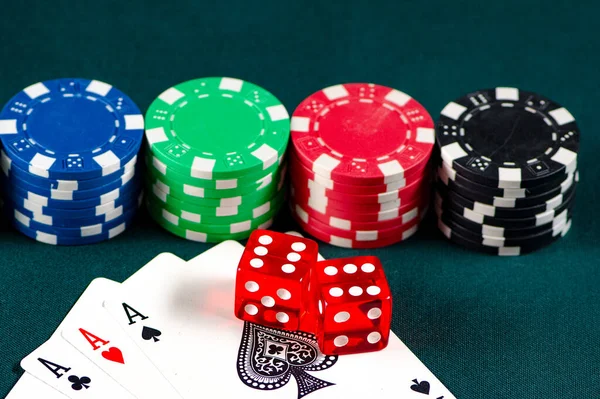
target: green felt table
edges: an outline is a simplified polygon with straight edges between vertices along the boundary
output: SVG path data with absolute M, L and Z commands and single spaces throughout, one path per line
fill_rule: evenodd
M 566 105 L 577 119 L 582 132 L 581 175 L 573 227 L 567 237 L 539 253 L 517 258 L 491 257 L 463 250 L 443 238 L 430 217 L 416 237 L 400 245 L 364 252 L 321 245 L 325 257 L 342 257 L 369 252 L 382 258 L 394 293 L 393 330 L 458 398 L 593 398 L 600 393 L 600 233 L 598 148 L 600 37 L 597 20 L 600 3 L 589 1 L 570 2 L 516 1 L 475 2 L 434 0 L 427 2 L 389 1 L 213 1 L 66 1 L 0 2 L 0 103 L 33 82 L 60 77 L 88 77 L 106 81 L 127 92 L 144 110 L 161 91 L 179 82 L 202 76 L 234 76 L 257 83 L 275 93 L 291 111 L 306 96 L 326 86 L 343 82 L 370 81 L 402 89 L 423 103 L 435 117 L 448 101 L 480 87 L 513 86 L 539 92 Z M 19 360 L 43 342 L 53 331 L 90 280 L 102 276 L 121 281 L 159 253 L 169 251 L 187 260 L 210 247 L 171 236 L 141 214 L 134 228 L 110 242 L 87 247 L 54 247 L 35 242 L 5 227 L 0 229 L 0 396 L 4 396 L 21 375 Z M 296 227 L 284 213 L 275 225 L 279 231 Z

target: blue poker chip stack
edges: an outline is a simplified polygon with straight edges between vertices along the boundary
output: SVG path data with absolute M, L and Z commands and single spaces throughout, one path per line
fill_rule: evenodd
M 55 245 L 78 245 L 95 243 L 113 238 L 123 232 L 131 223 L 141 202 L 141 185 L 140 172 L 137 167 L 137 155 L 142 143 L 144 131 L 144 119 L 137 105 L 125 94 L 107 83 L 95 80 L 65 78 L 37 83 L 26 88 L 13 97 L 0 113 L 0 150 L 1 164 L 0 183 L 3 213 L 16 230 L 38 241 Z

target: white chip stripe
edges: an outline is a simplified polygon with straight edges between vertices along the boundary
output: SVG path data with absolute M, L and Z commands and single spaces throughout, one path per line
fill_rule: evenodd
M 268 113 L 271 120 L 273 121 L 277 121 L 289 119 L 289 115 L 287 109 L 282 105 L 277 105 L 273 106 L 270 106 L 266 108 L 267 113 Z
M 566 168 L 565 173 L 574 173 L 577 166 L 577 153 L 574 152 L 563 147 L 561 147 L 551 158 L 552 160 L 565 166 Z
M 390 161 L 378 164 L 378 167 L 384 176 L 384 183 L 386 184 L 394 182 L 404 178 L 404 169 L 400 163 L 396 160 L 392 160 Z
M 29 86 L 22 91 L 32 99 L 35 99 L 39 97 L 47 94 L 51 92 L 50 91 L 43 83 L 39 82 Z
M 168 211 L 164 209 L 162 211 L 162 218 L 174 225 L 178 226 L 179 224 L 179 217 Z
M 124 116 L 125 124 L 125 129 L 128 130 L 143 130 L 144 128 L 144 120 L 143 116 L 138 114 L 139 115 L 126 115 Z
M 73 200 L 74 196 L 74 192 L 72 191 L 65 191 L 52 189 L 50 192 L 50 198 L 58 200 L 71 201 Z
M 458 142 L 455 142 L 444 146 L 441 149 L 441 156 L 444 162 L 452 166 L 453 161 L 468 156 L 468 154 L 461 146 Z
M 336 100 L 340 98 L 347 97 L 349 94 L 346 88 L 342 85 L 335 85 L 326 88 L 322 90 L 323 94 L 331 101 Z
M 188 184 L 184 184 L 183 186 L 183 190 L 185 194 L 195 197 L 200 198 L 204 198 L 205 194 L 205 192 L 204 188 L 193 186 Z
M 36 231 L 36 240 L 40 242 L 52 245 L 57 245 L 58 241 L 56 235 L 54 235 L 38 231 Z
M 191 177 L 209 180 L 211 180 L 213 176 L 213 171 L 216 163 L 216 159 L 211 159 L 199 157 L 195 156 L 193 161 L 191 171 Z
M 461 105 L 454 102 L 450 102 L 445 106 L 441 112 L 441 116 L 442 115 L 454 120 L 459 120 L 459 119 L 463 113 L 467 111 L 467 108 Z
M 331 172 L 342 162 L 335 158 L 334 158 L 329 155 L 324 153 L 319 156 L 313 163 L 312 168 L 313 172 L 324 175 L 325 178 L 331 179 Z
M 244 82 L 243 80 L 232 78 L 225 77 L 221 79 L 219 86 L 219 90 L 224 90 L 237 92 L 241 92 Z
M 119 157 L 113 152 L 109 150 L 104 153 L 97 156 L 93 157 L 94 161 L 100 166 L 102 167 L 102 177 L 113 173 L 117 171 L 121 168 L 121 163 Z
M 17 124 L 17 120 L 12 119 L 10 120 L 0 120 L 0 134 L 5 135 L 12 134 L 16 134 L 18 133 Z
M 522 174 L 522 170 L 519 168 L 507 168 L 499 167 L 498 172 L 499 182 L 498 187 L 505 189 L 517 189 L 521 188 Z
M 308 224 L 309 222 L 309 216 L 307 212 L 298 205 L 296 203 L 295 207 L 295 211 L 297 215 L 303 222 Z
M 35 174 L 42 177 L 48 178 L 49 174 L 48 170 L 56 161 L 56 159 L 45 155 L 40 153 L 36 153 L 29 163 L 29 168 L 30 173 Z
M 264 144 L 250 154 L 262 161 L 263 165 L 263 170 L 267 169 L 271 166 L 278 162 L 279 155 L 275 149 L 266 144 Z
M 357 231 L 355 234 L 355 240 L 358 241 L 374 241 L 378 239 L 378 232 L 376 231 Z
M 182 98 L 185 94 L 175 88 L 169 88 L 159 95 L 159 99 L 169 105 L 172 105 L 177 101 Z
M 121 224 L 109 230 L 108 238 L 111 239 L 125 231 L 126 227 L 126 224 L 124 223 Z
M 186 211 L 181 211 L 181 219 L 196 223 L 201 223 L 201 215 L 199 214 L 194 213 Z
M 306 117 L 294 117 L 294 115 L 291 119 L 291 131 L 298 132 L 307 133 L 310 129 L 310 118 Z
M 224 190 L 237 188 L 238 179 L 230 179 L 228 180 L 216 180 L 216 182 L 215 186 L 217 190 Z
M 103 225 L 101 224 L 95 224 L 97 225 L 85 226 L 81 227 L 80 232 L 81 230 L 81 237 L 86 237 L 95 236 L 101 234 L 103 231 Z
M 385 96 L 385 100 L 386 100 L 401 107 L 405 106 L 412 98 L 407 94 L 398 90 L 393 89 Z
M 112 86 L 104 82 L 99 81 L 95 80 L 92 80 L 88 86 L 87 85 L 86 91 L 105 97 L 109 93 L 112 88 Z
M 575 119 L 572 115 L 566 108 L 562 107 L 549 112 L 549 115 L 561 126 L 575 121 Z
M 435 130 L 432 128 L 428 128 L 418 127 L 416 133 L 416 141 L 422 143 L 434 144 L 435 142 Z
M 515 88 L 505 87 L 498 87 L 495 91 L 495 96 L 497 100 L 518 101 L 519 101 L 520 95 L 519 90 Z

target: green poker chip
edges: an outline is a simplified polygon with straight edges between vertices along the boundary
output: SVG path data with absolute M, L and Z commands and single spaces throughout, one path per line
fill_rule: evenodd
M 147 192 L 147 199 L 171 213 L 187 220 L 194 221 L 199 224 L 215 224 L 220 225 L 237 223 L 258 218 L 272 209 L 279 209 L 284 202 L 285 198 L 285 190 L 281 190 L 276 196 L 264 202 L 253 207 L 201 207 L 185 202 L 180 201 L 167 194 L 161 192 L 151 191 Z
M 189 230 L 184 229 L 169 223 L 161 224 L 160 221 L 157 221 L 164 229 L 177 236 L 188 240 L 205 243 L 216 243 L 228 240 L 243 240 L 248 238 L 251 232 L 245 232 L 233 234 L 216 234 L 206 233 Z M 261 229 L 268 229 L 274 221 L 270 220 L 257 228 Z
M 160 177 L 172 181 L 200 188 L 211 194 L 215 198 L 226 196 L 233 196 L 247 193 L 251 191 L 265 180 L 274 177 L 282 169 L 283 157 L 279 158 L 277 163 L 264 170 L 259 171 L 235 178 L 227 179 L 200 179 L 185 175 L 180 173 L 151 154 L 148 154 L 144 157 L 147 170 L 154 176 Z
M 273 219 L 279 210 L 278 208 L 274 208 L 254 219 L 250 219 L 228 224 L 199 223 L 192 217 L 185 213 L 173 213 L 166 209 L 156 202 L 146 201 L 147 209 L 155 221 L 159 222 L 162 226 L 170 224 L 185 230 L 209 234 L 230 235 L 244 233 L 250 234 L 250 232 L 258 228 Z
M 145 175 L 146 184 L 157 196 L 161 197 L 165 195 L 169 195 L 177 200 L 197 206 L 206 208 L 227 207 L 237 207 L 250 208 L 262 204 L 275 196 L 280 191 L 283 186 L 284 180 L 283 176 L 276 182 L 272 182 L 251 193 L 234 197 L 214 198 L 205 198 L 201 196 L 205 194 L 203 190 L 185 185 L 168 182 L 160 178 Z
M 266 170 L 273 166 L 285 152 L 290 134 L 290 121 L 288 112 L 282 103 L 268 91 L 254 84 L 238 79 L 223 77 L 213 77 L 194 80 L 182 83 L 166 90 L 150 105 L 145 117 L 147 142 L 153 155 L 178 173 L 198 179 L 231 179 Z
M 268 192 L 273 193 L 273 189 L 282 185 L 286 176 L 286 171 L 287 167 L 283 166 L 282 168 L 256 181 L 251 185 L 221 190 L 213 190 L 182 182 L 173 178 L 171 173 L 166 175 L 152 170 L 145 175 L 147 188 L 155 184 L 161 188 L 162 190 L 183 201 L 188 201 L 200 203 L 204 206 L 219 206 L 230 199 L 235 202 L 239 196 L 246 202 L 250 202 L 258 198 L 266 198 Z

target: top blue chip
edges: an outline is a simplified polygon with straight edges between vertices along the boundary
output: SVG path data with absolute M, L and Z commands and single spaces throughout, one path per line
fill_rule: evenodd
M 37 83 L 28 87 L 13 97 L 0 113 L 0 139 L 6 151 L 15 164 L 31 173 L 45 178 L 56 179 L 86 180 L 108 175 L 116 172 L 137 154 L 142 143 L 144 132 L 144 119 L 137 105 L 122 92 L 106 83 L 95 80 L 65 78 Z

